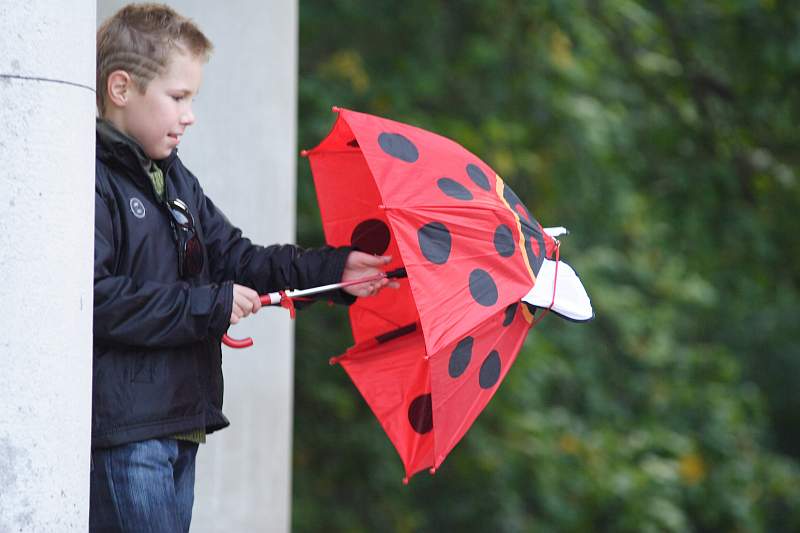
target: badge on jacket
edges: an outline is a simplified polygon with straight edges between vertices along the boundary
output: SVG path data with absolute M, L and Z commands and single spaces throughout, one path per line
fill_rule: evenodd
M 144 218 L 146 213 L 144 203 L 143 205 L 142 201 L 135 197 L 130 198 L 130 208 L 132 212 L 136 217 L 140 219 Z

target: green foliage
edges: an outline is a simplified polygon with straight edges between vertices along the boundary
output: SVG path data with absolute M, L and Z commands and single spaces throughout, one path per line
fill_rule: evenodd
M 798 271 L 800 244 L 790 225 L 799 210 L 800 12 L 793 3 L 775 0 L 651 1 L 409 0 L 403 3 L 305 0 L 300 5 L 300 145 L 312 148 L 333 124 L 332 104 L 415 124 L 459 141 L 499 172 L 544 225 L 567 225 L 573 232 L 563 240 L 563 255 L 579 272 L 592 297 L 597 319 L 581 326 L 549 317 L 534 329 L 499 392 L 434 477 L 423 473 L 403 487 L 401 464 L 386 436 L 342 370 L 325 363 L 352 343 L 345 310 L 320 306 L 304 311 L 297 323 L 293 525 L 297 531 L 800 531 L 800 400 L 792 382 L 800 373 Z M 309 167 L 299 160 L 299 241 L 309 245 L 323 242 Z

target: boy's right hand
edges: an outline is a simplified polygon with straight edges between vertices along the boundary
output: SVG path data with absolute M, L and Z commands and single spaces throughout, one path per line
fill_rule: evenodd
M 233 305 L 230 320 L 230 324 L 237 324 L 243 318 L 258 311 L 262 306 L 258 293 L 254 290 L 242 285 L 233 284 Z

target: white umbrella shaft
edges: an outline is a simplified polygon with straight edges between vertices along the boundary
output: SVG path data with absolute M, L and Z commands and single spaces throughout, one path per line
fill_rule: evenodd
M 377 281 L 387 277 L 385 273 L 381 273 L 373 276 L 342 282 L 315 287 L 306 289 L 290 290 L 285 291 L 286 297 L 291 298 L 303 297 L 310 296 L 368 282 Z M 273 292 L 268 294 L 271 305 L 275 305 L 279 304 L 281 300 L 281 296 L 280 292 Z

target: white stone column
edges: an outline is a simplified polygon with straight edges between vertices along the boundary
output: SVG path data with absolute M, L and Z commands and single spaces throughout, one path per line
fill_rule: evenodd
M 3 332 L 0 342 L 0 531 L 51 532 L 85 531 L 88 527 L 90 448 L 93 277 L 95 62 L 95 2 L 82 0 L 68 2 L 0 0 L 0 322 Z
M 198 120 L 181 141 L 180 158 L 198 177 L 207 195 L 257 244 L 293 242 L 295 233 L 297 29 L 297 0 L 233 0 L 227 3 L 210 0 L 172 0 L 165 2 L 195 21 L 216 47 L 204 73 L 204 81 L 193 109 Z M 192 525 L 192 532 L 287 531 L 290 523 L 293 372 L 293 326 L 285 309 L 268 308 L 229 331 L 233 337 L 252 336 L 256 345 L 245 350 L 224 350 L 225 396 L 224 410 L 232 426 L 208 437 L 208 443 L 200 447 L 196 477 L 196 495 Z M 127 2 L 116 0 L 99 0 L 98 23 Z

